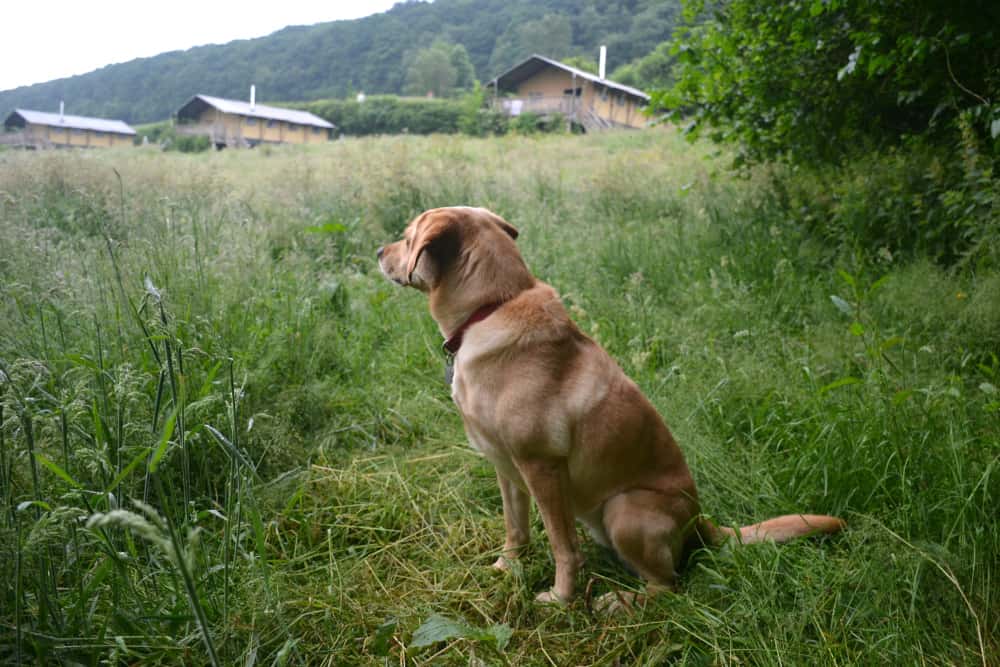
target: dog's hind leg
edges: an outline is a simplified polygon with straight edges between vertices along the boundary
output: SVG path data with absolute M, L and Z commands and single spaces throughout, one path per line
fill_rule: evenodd
M 671 502 L 660 493 L 646 489 L 636 489 L 618 494 L 606 502 L 604 510 L 604 525 L 613 547 L 621 559 L 647 581 L 647 596 L 674 589 L 677 566 L 683 558 L 685 524 L 688 519 L 684 499 L 680 503 Z M 607 612 L 642 604 L 646 596 L 625 592 L 612 592 L 601 597 L 596 604 L 600 610 Z M 678 509 L 679 505 L 683 516 L 676 516 L 667 509 Z

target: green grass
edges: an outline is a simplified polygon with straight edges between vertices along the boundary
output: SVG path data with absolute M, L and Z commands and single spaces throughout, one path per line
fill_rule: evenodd
M 703 145 L 687 145 L 666 130 L 581 137 L 401 137 L 343 140 L 324 146 L 187 155 L 143 150 L 3 154 L 0 159 L 0 658 L 8 663 L 276 664 L 996 664 L 1000 645 L 1000 394 L 1000 271 L 946 271 L 925 260 L 865 260 L 819 243 L 768 193 L 766 173 L 735 180 Z M 678 595 L 663 595 L 634 617 L 593 617 L 584 598 L 565 609 L 538 607 L 532 597 L 550 583 L 554 567 L 536 516 L 532 549 L 510 577 L 489 569 L 503 540 L 500 501 L 491 467 L 468 448 L 442 376 L 439 336 L 419 293 L 400 290 L 379 276 L 373 253 L 424 208 L 453 204 L 488 205 L 521 229 L 520 248 L 535 273 L 558 288 L 577 322 L 616 357 L 664 415 L 690 460 L 707 514 L 730 525 L 795 511 L 838 514 L 850 522 L 847 532 L 827 539 L 699 552 L 684 573 Z M 640 584 L 585 537 L 587 564 L 579 583 L 594 593 Z

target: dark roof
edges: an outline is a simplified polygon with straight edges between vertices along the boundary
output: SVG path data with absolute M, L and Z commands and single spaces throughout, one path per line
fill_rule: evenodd
M 178 118 L 192 118 L 197 116 L 207 107 L 215 108 L 222 112 L 244 116 L 273 120 L 279 120 L 304 125 L 314 126 L 333 130 L 334 125 L 309 112 L 257 104 L 252 105 L 247 101 L 231 100 L 203 95 L 196 95 L 181 107 L 177 113 Z
M 39 125 L 96 131 L 127 135 L 135 135 L 136 131 L 123 121 L 78 116 L 21 109 L 15 109 L 7 118 L 3 124 L 7 127 L 22 127 L 27 123 Z
M 490 81 L 487 85 L 496 87 L 500 90 L 510 89 L 533 76 L 547 67 L 555 67 L 571 73 L 578 77 L 648 102 L 650 98 L 647 94 L 635 88 L 614 82 L 608 79 L 602 79 L 596 75 L 549 58 L 535 54 L 509 70 Z

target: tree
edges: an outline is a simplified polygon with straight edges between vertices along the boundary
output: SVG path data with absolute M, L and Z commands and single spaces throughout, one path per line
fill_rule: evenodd
M 572 25 L 566 16 L 554 14 L 548 14 L 539 20 L 526 23 L 521 27 L 518 34 L 520 47 L 527 57 L 535 53 L 557 59 L 568 56 L 572 49 Z
M 679 60 L 677 84 L 653 97 L 655 103 L 694 112 L 695 130 L 707 128 L 716 139 L 738 142 L 745 160 L 780 158 L 798 162 L 839 161 L 861 146 L 880 147 L 899 143 L 910 137 L 955 143 L 965 128 L 971 128 L 997 152 L 1000 135 L 1000 6 L 994 0 L 816 0 L 792 3 L 781 0 L 725 0 L 709 11 L 700 0 L 685 0 L 686 25 L 676 31 L 671 51 Z
M 617 68 L 611 75 L 611 79 L 617 82 L 645 90 L 666 88 L 673 84 L 673 76 L 672 71 L 677 58 L 671 53 L 672 46 L 671 42 L 663 42 L 655 50 L 642 58 Z
M 577 55 L 562 59 L 563 63 L 570 66 L 592 74 L 599 74 L 599 66 L 597 62 L 592 59 L 582 56 Z
M 462 90 L 471 89 L 476 82 L 475 71 L 466 48 L 461 44 L 451 45 L 450 62 L 456 72 L 455 87 Z
M 514 23 L 497 39 L 496 46 L 490 60 L 492 71 L 499 74 L 534 54 L 560 59 L 572 54 L 572 25 L 567 17 L 555 14 L 548 14 L 539 19 L 522 23 Z
M 428 95 L 436 97 L 445 97 L 451 94 L 455 88 L 458 77 L 458 71 L 452 63 L 453 48 L 446 43 L 438 41 L 428 48 L 417 52 L 407 70 L 405 88 L 405 92 L 412 95 Z

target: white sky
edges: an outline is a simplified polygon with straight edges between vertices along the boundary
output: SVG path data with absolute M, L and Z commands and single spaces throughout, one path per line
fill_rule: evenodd
M 219 0 L 171 0 L 156 3 L 140 0 L 58 0 L 38 5 L 24 1 L 11 0 L 0 2 L 0 91 L 88 72 L 112 63 L 119 63 L 168 51 L 262 36 L 291 25 L 304 25 L 333 20 L 357 18 L 388 10 L 398 0 L 281 0 L 274 2 Z

